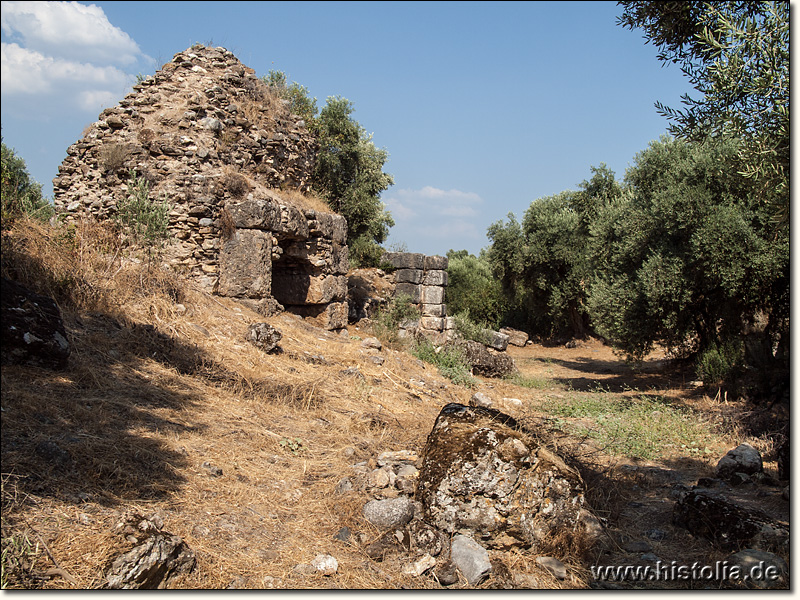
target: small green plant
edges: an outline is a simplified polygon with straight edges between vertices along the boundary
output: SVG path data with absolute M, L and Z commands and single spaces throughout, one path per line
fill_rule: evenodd
M 399 342 L 398 330 L 403 323 L 416 320 L 420 318 L 420 312 L 416 306 L 412 303 L 410 295 L 400 294 L 394 298 L 388 303 L 387 307 L 379 312 L 373 325 L 373 333 L 380 339 L 388 344 L 394 344 Z
M 7 589 L 11 582 L 12 576 L 20 576 L 30 569 L 39 552 L 39 546 L 38 542 L 34 545 L 28 537 L 26 533 L 12 535 L 8 537 L 4 537 L 2 541 L 2 553 L 0 557 L 0 588 Z
M 645 397 L 629 398 L 606 392 L 576 395 L 565 400 L 553 400 L 545 404 L 544 411 L 563 419 L 560 424 L 563 431 L 593 439 L 607 452 L 618 455 L 647 459 L 657 458 L 670 451 L 695 455 L 707 453 L 708 428 L 691 411 L 671 405 L 666 399 Z M 580 419 L 576 423 L 566 419 Z
M 261 78 L 275 95 L 276 93 L 280 98 L 289 101 L 290 111 L 294 114 L 299 116 L 306 121 L 307 125 L 311 125 L 317 113 L 316 98 L 312 98 L 309 93 L 308 89 L 296 82 L 289 84 L 287 76 L 284 72 L 275 70 L 270 70 L 268 75 Z
M 540 390 L 547 389 L 553 386 L 553 382 L 548 379 L 522 375 L 521 373 L 517 373 L 506 377 L 506 381 L 517 386 L 529 389 L 538 389 Z
M 279 441 L 279 445 L 290 452 L 294 455 L 298 455 L 302 453 L 306 449 L 301 439 L 297 438 L 284 438 Z
M 155 201 L 150 198 L 150 190 L 149 183 L 144 177 L 138 176 L 134 170 L 130 170 L 127 186 L 127 194 L 123 199 L 117 202 L 117 211 L 114 219 L 127 230 L 136 243 L 142 244 L 150 251 L 156 246 L 161 244 L 168 237 L 169 207 L 166 201 Z
M 437 366 L 441 375 L 453 381 L 453 383 L 471 388 L 477 384 L 471 374 L 470 366 L 463 353 L 459 348 L 452 346 L 435 347 L 431 341 L 423 338 L 416 343 L 412 351 L 413 355 L 423 361 Z
M 461 337 L 468 340 L 472 340 L 484 344 L 488 344 L 491 340 L 492 336 L 490 327 L 482 323 L 476 323 L 470 316 L 469 310 L 465 310 L 454 315 L 456 333 Z

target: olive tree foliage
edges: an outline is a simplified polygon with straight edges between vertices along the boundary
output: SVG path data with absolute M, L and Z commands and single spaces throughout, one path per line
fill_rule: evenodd
M 775 223 L 787 228 L 789 216 L 789 96 L 790 92 L 789 67 L 789 2 L 722 1 L 718 2 L 665 2 L 625 0 L 617 3 L 625 9 L 617 23 L 629 29 L 643 29 L 645 40 L 659 47 L 659 60 L 678 64 L 699 95 L 696 99 L 684 94 L 682 109 L 669 108 L 657 102 L 657 110 L 671 121 L 669 132 L 673 135 L 694 141 L 723 137 L 737 139 L 740 143 L 732 163 L 742 175 L 752 180 L 760 201 L 769 206 Z
M 317 114 L 316 98 L 311 97 L 308 89 L 296 82 L 288 83 L 287 75 L 283 71 L 270 70 L 267 76 L 261 77 L 267 86 L 282 99 L 288 102 L 289 108 L 292 113 L 301 117 L 305 120 L 307 124 L 312 123 Z
M 352 116 L 354 109 L 353 103 L 341 97 L 330 97 L 318 113 L 316 98 L 311 98 L 308 89 L 295 82 L 289 84 L 285 73 L 273 70 L 262 80 L 287 103 L 293 113 L 303 118 L 319 145 L 316 163 L 312 179 L 314 191 L 322 197 L 333 210 L 347 219 L 349 255 L 354 266 L 377 266 L 383 251 L 379 245 L 385 241 L 394 222 L 379 196 L 394 183 L 392 176 L 382 171 L 388 157 L 387 150 L 376 148 L 371 137 Z
M 505 314 L 506 304 L 500 283 L 494 276 L 491 265 L 483 252 L 478 257 L 465 250 L 449 250 L 447 254 L 448 260 L 447 304 L 449 314 L 462 315 L 466 318 L 489 329 L 498 328 Z
M 382 250 L 378 245 L 385 241 L 394 222 L 379 196 L 394 183 L 392 176 L 382 171 L 388 156 L 387 150 L 376 148 L 371 137 L 351 116 L 354 109 L 352 102 L 340 97 L 330 97 L 313 124 L 313 128 L 320 145 L 313 177 L 314 189 L 324 198 L 334 211 L 346 217 L 348 225 L 348 240 L 351 260 L 359 266 L 377 266 Z
M 634 165 L 627 171 L 622 193 L 600 210 L 590 226 L 589 256 L 593 271 L 586 305 L 594 328 L 632 359 L 641 359 L 659 343 L 677 355 L 698 355 L 731 342 L 748 341 L 748 363 L 764 365 L 775 361 L 788 346 L 789 232 L 771 227 L 771 211 L 757 200 L 751 180 L 728 168 L 739 150 L 735 141 L 722 139 L 698 143 L 664 137 L 636 156 Z
M 42 194 L 42 186 L 30 177 L 24 160 L 16 154 L 14 150 L 2 142 L 1 160 L 2 222 L 4 228 L 15 218 L 23 215 L 40 220 L 47 220 L 53 213 L 53 207 Z
M 514 215 L 509 215 L 507 222 L 496 222 L 489 227 L 488 236 L 492 242 L 487 252 L 487 258 L 501 284 L 509 305 L 507 316 L 508 323 L 532 333 L 546 337 L 569 336 L 584 337 L 590 330 L 586 299 L 591 270 L 588 249 L 590 226 L 600 210 L 622 192 L 612 173 L 605 165 L 592 168 L 592 180 L 581 182 L 579 191 L 568 191 L 535 200 L 529 207 L 520 224 Z

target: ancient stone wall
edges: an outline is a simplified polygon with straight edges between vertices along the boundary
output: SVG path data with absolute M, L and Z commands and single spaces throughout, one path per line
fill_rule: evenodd
M 82 139 L 70 146 L 54 183 L 54 205 L 67 220 L 114 217 L 119 201 L 127 196 L 131 173 L 148 184 L 150 199 L 168 203 L 170 240 L 164 260 L 207 290 L 256 304 L 263 313 L 276 309 L 278 303 L 333 330 L 347 325 L 346 278 L 347 266 L 346 221 L 304 195 L 308 190 L 316 156 L 316 143 L 302 120 L 289 112 L 287 103 L 270 91 L 266 84 L 227 50 L 198 45 L 177 54 L 154 75 L 141 81 L 117 106 L 103 111 L 99 120 L 87 128 Z
M 392 265 L 394 269 L 395 297 L 405 295 L 411 298 L 411 302 L 418 306 L 422 315 L 418 322 L 410 323 L 410 328 L 415 329 L 436 343 L 443 343 L 452 336 L 455 327 L 453 317 L 447 317 L 445 298 L 445 291 L 447 284 L 447 276 L 448 258 L 441 256 L 428 256 L 416 253 L 389 252 L 382 255 L 382 261 Z

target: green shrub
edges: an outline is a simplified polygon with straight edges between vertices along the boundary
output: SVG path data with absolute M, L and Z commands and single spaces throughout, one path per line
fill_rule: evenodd
M 476 381 L 471 375 L 470 366 L 462 351 L 456 347 L 448 346 L 436 348 L 431 341 L 424 338 L 417 341 L 412 351 L 414 356 L 423 361 L 437 366 L 441 375 L 453 381 L 453 383 L 471 388 L 476 385 Z
M 450 250 L 446 253 L 448 257 L 447 305 L 454 315 L 468 310 L 471 320 L 485 324 L 489 329 L 496 329 L 504 318 L 508 308 L 508 300 L 504 297 L 500 280 L 494 275 L 491 265 L 482 252 L 479 257 L 470 254 L 465 250 Z
M 360 236 L 348 242 L 348 253 L 350 264 L 352 268 L 370 268 L 375 267 L 380 268 L 383 266 L 381 260 L 384 250 L 373 240 L 366 236 Z
M 492 337 L 491 328 L 487 325 L 483 323 L 477 323 L 472 320 L 470 316 L 470 311 L 467 309 L 454 316 L 456 333 L 464 339 L 476 341 L 485 345 L 490 343 Z
M 123 226 L 136 243 L 140 243 L 150 250 L 161 243 L 167 238 L 169 221 L 169 205 L 164 201 L 155 201 L 150 198 L 150 190 L 148 181 L 143 177 L 138 176 L 134 170 L 130 170 L 126 196 L 117 202 L 117 211 L 114 219 Z
M 699 355 L 696 365 L 697 377 L 701 379 L 706 387 L 710 387 L 730 383 L 736 375 L 743 362 L 743 343 L 739 340 L 729 340 L 720 344 L 713 344 Z
M 42 186 L 30 178 L 26 165 L 23 159 L 17 156 L 13 150 L 2 143 L 2 220 L 3 228 L 9 225 L 16 217 L 24 215 L 40 221 L 47 221 L 54 213 L 52 206 L 42 194 Z
M 411 302 L 411 297 L 407 295 L 401 294 L 391 300 L 385 309 L 381 310 L 376 317 L 372 328 L 375 335 L 387 344 L 397 344 L 400 340 L 398 333 L 399 328 L 402 323 L 408 321 L 416 320 L 420 318 L 420 313 L 416 306 Z

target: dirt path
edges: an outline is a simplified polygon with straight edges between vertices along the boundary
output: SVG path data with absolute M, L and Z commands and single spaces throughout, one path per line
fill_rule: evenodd
M 715 549 L 704 540 L 695 539 L 684 529 L 672 524 L 673 508 L 680 492 L 689 489 L 702 477 L 713 477 L 717 461 L 731 448 L 744 441 L 757 445 L 765 460 L 765 471 L 774 476 L 778 473 L 768 444 L 764 439 L 742 438 L 742 433 L 729 427 L 731 414 L 743 407 L 708 397 L 690 368 L 679 368 L 656 352 L 639 366 L 629 365 L 599 340 L 578 342 L 573 348 L 535 344 L 509 350 L 524 378 L 535 387 L 527 391 L 532 405 L 542 407 L 536 418 L 551 418 L 552 412 L 569 407 L 591 407 L 597 402 L 638 403 L 657 399 L 663 406 L 649 414 L 625 413 L 620 418 L 629 418 L 629 436 L 639 435 L 634 419 L 641 419 L 643 428 L 655 423 L 661 413 L 673 410 L 685 411 L 705 427 L 707 433 L 699 447 L 683 447 L 679 444 L 664 445 L 654 457 L 642 458 L 602 448 L 603 443 L 589 437 L 576 453 L 590 465 L 587 481 L 590 499 L 603 508 L 601 514 L 607 526 L 607 538 L 599 550 L 588 562 L 594 566 L 644 566 L 668 568 L 683 565 L 712 565 L 731 554 Z M 750 502 L 781 520 L 789 521 L 789 503 L 781 497 L 781 487 L 754 486 L 734 492 L 741 501 Z M 651 589 L 713 589 L 719 586 L 713 582 L 662 581 L 613 583 L 591 582 L 592 587 Z M 562 418 L 567 431 L 585 430 L 600 432 L 607 423 L 602 414 L 579 415 Z

